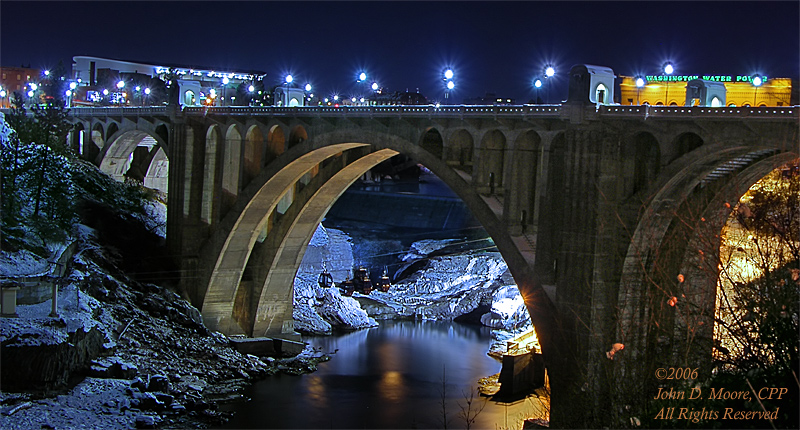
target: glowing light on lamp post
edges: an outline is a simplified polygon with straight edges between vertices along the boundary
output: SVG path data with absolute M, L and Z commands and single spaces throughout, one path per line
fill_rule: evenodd
M 754 98 L 753 107 L 757 107 L 757 93 L 758 89 L 763 83 L 763 78 L 759 75 L 756 75 L 752 76 L 751 81 L 755 89 L 754 92 Z
M 549 103 L 549 98 L 550 88 L 552 85 L 550 78 L 553 78 L 555 74 L 555 68 L 551 65 L 546 65 L 544 69 L 544 72 L 545 82 L 547 82 L 547 91 L 545 103 Z
M 226 99 L 226 93 L 227 85 L 228 85 L 230 81 L 228 77 L 226 76 L 224 76 L 222 80 L 223 90 L 223 96 L 220 105 L 224 105 L 225 97 Z
M 445 100 L 445 104 L 447 104 L 447 100 L 449 99 L 450 93 L 454 88 L 455 86 L 453 79 L 454 79 L 454 71 L 450 68 L 446 68 L 443 72 L 442 76 L 445 83 L 445 92 L 444 96 Z
M 366 80 L 367 78 L 367 74 L 364 72 L 360 72 L 357 79 L 357 82 L 362 82 Z
M 666 62 L 663 67 L 663 70 L 666 75 L 671 75 L 674 71 L 674 67 L 672 63 L 670 62 Z M 668 96 L 669 88 L 669 80 L 667 77 L 666 84 L 665 105 L 665 106 L 669 105 L 669 100 Z
M 635 84 L 637 88 L 637 105 L 641 104 L 640 103 L 640 90 L 645 86 L 645 82 L 643 78 L 641 77 L 637 77 L 635 81 Z

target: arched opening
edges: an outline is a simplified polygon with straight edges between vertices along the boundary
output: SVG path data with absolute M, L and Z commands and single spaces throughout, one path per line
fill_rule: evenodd
M 165 152 L 162 148 L 155 146 L 157 147 L 150 148 L 150 151 L 155 151 L 147 169 L 143 182 L 145 187 L 158 190 L 165 196 L 168 194 L 168 183 L 169 161 Z
M 505 158 L 505 149 L 506 139 L 504 134 L 498 130 L 491 130 L 484 135 L 481 144 L 481 162 L 478 176 L 475 180 L 479 186 L 479 192 L 490 194 L 503 194 L 503 174 Z
M 297 98 L 293 97 L 289 100 L 288 106 L 291 107 L 293 107 L 300 106 L 300 102 Z
M 770 172 L 750 187 L 733 207 L 722 228 L 718 267 L 719 273 L 716 300 L 714 335 L 715 342 L 714 357 L 731 370 L 770 369 L 789 374 L 788 370 L 797 368 L 798 355 L 798 308 L 797 295 L 800 288 L 800 219 L 796 210 L 800 205 L 800 159 L 796 159 Z
M 106 132 L 106 138 L 108 139 L 112 139 L 119 130 L 119 126 L 117 123 L 113 122 L 108 125 Z
M 250 183 L 250 182 L 260 171 L 262 165 L 263 135 L 259 127 L 254 125 L 249 128 L 246 135 L 244 151 L 244 180 L 243 187 Z
M 69 147 L 77 154 L 83 159 L 86 148 L 87 141 L 86 143 L 84 139 L 87 139 L 87 134 L 83 123 L 76 123 L 70 134 L 70 138 Z
M 100 151 L 105 145 L 105 136 L 102 124 L 97 123 L 92 127 L 91 134 L 91 139 L 89 143 L 88 141 L 85 150 L 84 148 L 85 159 L 93 161 L 99 167 L 100 161 L 98 158 Z
M 201 219 L 208 224 L 213 224 L 217 219 L 218 201 L 214 197 L 217 193 L 219 186 L 217 183 L 218 174 L 217 173 L 219 164 L 218 161 L 220 146 L 220 127 L 217 125 L 213 125 L 206 131 L 205 148 L 204 171 L 201 210 Z
M 430 153 L 437 158 L 441 159 L 443 154 L 443 142 L 442 137 L 438 130 L 434 128 L 430 128 L 421 136 L 421 147 Z
M 103 149 L 102 158 L 99 166 L 101 171 L 120 181 L 133 181 L 146 186 L 145 180 L 149 176 L 148 182 L 156 189 L 166 192 L 166 173 L 163 168 L 151 165 L 157 153 L 161 150 L 160 163 L 167 165 L 166 155 L 161 147 L 164 143 L 159 141 L 158 137 L 139 130 L 131 130 L 115 134 L 116 138 Z
M 208 288 L 200 297 L 203 317 L 210 329 L 229 333 L 244 333 L 254 336 L 289 338 L 293 335 L 293 287 L 295 274 L 317 225 L 332 205 L 353 181 L 378 164 L 400 153 L 417 158 L 451 188 L 461 190 L 458 194 L 484 217 L 494 217 L 484 201 L 463 178 L 414 142 L 407 142 L 396 136 L 374 136 L 371 132 L 368 137 L 380 139 L 381 150 L 357 143 L 334 143 L 324 144 L 325 140 L 308 142 L 300 156 L 293 160 L 282 158 L 273 165 L 277 173 L 272 178 L 260 178 L 264 183 L 257 189 L 252 183 L 253 198 L 236 204 L 237 218 L 229 230 L 220 232 L 211 242 L 216 247 L 206 254 L 215 256 L 209 260 L 209 268 L 214 267 L 209 275 Z M 528 309 L 543 308 L 536 316 L 547 314 L 541 301 L 550 302 L 537 288 L 525 273 L 530 270 L 526 264 L 515 264 L 514 278 L 522 280 L 518 290 L 530 293 L 523 295 Z M 499 250 L 516 249 L 508 234 L 492 235 Z M 277 205 L 289 193 L 294 193 L 293 201 L 281 216 L 277 216 Z M 338 132 L 334 138 L 336 142 L 360 142 L 365 138 L 360 135 L 341 136 Z M 319 173 L 299 192 L 297 184 L 317 167 Z M 519 263 L 523 258 L 510 251 L 509 256 Z M 490 228 L 503 229 L 494 222 Z
M 268 164 L 284 152 L 286 143 L 284 133 L 282 127 L 278 125 L 273 125 L 270 129 L 268 134 L 267 151 L 265 159 L 265 165 Z
M 716 96 L 712 98 L 710 106 L 713 107 L 719 107 L 723 106 L 722 101 Z
M 629 246 L 622 270 L 618 303 L 619 325 L 617 335 L 627 351 L 635 351 L 621 365 L 618 375 L 640 375 L 623 381 L 615 394 L 620 402 L 630 401 L 630 387 L 641 387 L 659 366 L 678 361 L 678 366 L 695 366 L 700 373 L 713 376 L 726 368 L 725 363 L 713 363 L 712 358 L 730 354 L 731 350 L 723 346 L 715 333 L 715 321 L 721 318 L 718 286 L 721 274 L 729 262 L 720 253 L 722 238 L 726 233 L 724 226 L 731 216 L 748 218 L 756 211 L 734 204 L 745 191 L 778 166 L 796 158 L 797 154 L 740 146 L 722 147 L 718 151 L 698 156 L 691 164 L 673 176 L 653 198 L 642 214 Z M 739 321 L 750 325 L 749 318 L 759 319 L 762 315 L 752 315 L 753 307 L 742 314 Z M 752 240 L 745 234 L 743 242 L 734 242 L 736 249 L 752 245 Z M 797 208 L 800 191 L 785 193 L 795 200 L 790 205 Z M 791 342 L 797 352 L 797 327 L 793 328 Z M 767 301 L 774 303 L 781 300 L 775 293 Z M 785 282 L 791 281 L 791 271 L 784 271 Z M 749 390 L 743 381 L 736 389 Z M 778 318 L 782 307 L 778 305 L 777 313 L 772 315 Z M 789 378 L 789 372 L 785 372 L 780 378 Z M 792 293 L 796 299 L 798 283 Z M 753 362 L 755 368 L 761 370 L 762 366 Z M 723 307 L 722 313 L 733 311 Z M 780 279 L 772 278 L 772 285 Z
M 228 128 L 225 139 L 222 167 L 221 211 L 220 216 L 223 217 L 234 204 L 239 193 L 241 184 L 242 171 L 241 167 L 242 163 L 242 138 L 238 126 L 234 125 Z
M 512 225 L 520 225 L 519 234 L 529 233 L 535 218 L 535 207 L 537 178 L 539 169 L 539 155 L 541 143 L 541 138 L 537 132 L 531 130 L 522 134 L 516 139 L 510 171 L 504 182 L 515 184 L 515 193 L 510 193 L 510 197 L 506 198 L 504 211 L 507 215 L 506 221 Z
M 671 148 L 672 148 L 668 164 L 677 159 L 700 147 L 704 143 L 702 138 L 696 134 L 691 132 L 687 132 L 682 134 L 676 138 Z
M 308 140 L 308 135 L 304 127 L 300 125 L 295 125 L 297 126 L 292 127 L 289 138 L 288 143 L 288 147 L 291 148 L 307 140 Z
M 447 164 L 470 174 L 472 173 L 473 159 L 473 153 L 474 141 L 470 133 L 466 130 L 461 129 L 453 133 L 448 141 L 446 148 L 446 159 Z
M 536 248 L 535 268 L 541 282 L 546 285 L 555 285 L 558 280 L 558 273 L 564 270 L 564 264 L 559 264 L 558 259 L 561 248 L 561 234 L 563 230 L 564 215 L 561 211 L 563 207 L 568 172 L 565 171 L 566 141 L 564 134 L 560 133 L 552 141 L 549 148 L 545 148 L 549 160 L 548 165 L 546 189 L 545 195 L 539 198 L 541 209 L 539 210 L 540 224 Z
M 622 152 L 620 158 L 622 165 L 622 171 L 625 176 L 625 189 L 623 193 L 626 197 L 646 189 L 649 185 L 653 183 L 660 170 L 660 149 L 657 141 L 653 135 L 649 133 L 642 132 L 636 135 L 621 148 Z
M 184 92 L 183 104 L 188 106 L 192 106 L 196 105 L 196 96 L 193 90 L 188 90 Z
M 286 165 L 264 183 L 247 205 L 237 205 L 242 211 L 230 232 L 222 232 L 228 239 L 213 240 L 221 248 L 209 254 L 220 256 L 214 259 L 216 267 L 210 275 L 208 291 L 204 293 L 203 315 L 212 327 L 233 332 L 239 330 L 253 335 L 280 334 L 284 328 L 283 321 L 291 322 L 291 285 L 306 246 L 321 220 L 346 189 L 366 172 L 400 153 L 395 149 L 382 149 L 371 152 L 365 144 L 342 143 L 311 150 L 294 160 L 284 160 Z M 404 141 L 400 146 L 415 158 L 419 157 L 439 177 L 453 190 L 460 189 L 459 196 L 482 208 L 483 217 L 495 218 L 484 202 L 459 175 L 417 145 Z M 496 232 L 498 248 L 517 249 L 502 227 Z M 392 147 L 399 138 L 387 136 L 382 145 Z M 315 171 L 304 188 L 297 185 Z M 236 303 L 251 303 L 242 307 Z M 240 306 L 239 311 L 234 311 L 234 306 Z M 250 252 L 241 252 L 249 246 Z M 519 268 L 528 266 L 520 263 Z
M 161 124 L 155 128 L 155 135 L 161 139 L 160 141 L 163 142 L 168 142 L 169 140 L 169 132 L 167 127 L 166 124 Z
M 608 89 L 604 84 L 600 83 L 601 84 L 598 84 L 595 90 L 595 97 L 596 103 L 600 104 L 604 104 L 608 103 L 606 99 L 607 99 L 608 93 Z

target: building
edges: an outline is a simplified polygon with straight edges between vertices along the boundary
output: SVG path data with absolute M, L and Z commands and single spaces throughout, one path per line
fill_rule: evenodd
M 722 85 L 724 89 L 724 97 L 717 96 L 715 102 L 713 97 L 703 104 L 699 97 L 688 97 L 688 104 L 693 105 L 718 106 L 789 106 L 797 104 L 796 88 L 793 92 L 792 78 L 775 78 L 761 77 L 762 81 L 760 86 L 754 85 L 753 77 L 748 75 L 658 75 L 641 77 L 643 86 L 639 87 L 636 84 L 637 77 L 620 75 L 619 92 L 620 96 L 617 101 L 623 105 L 644 105 L 642 104 L 681 106 L 687 105 L 687 89 L 699 85 L 710 89 Z
M 161 65 L 76 55 L 73 59 L 73 80 L 79 84 L 73 99 L 75 104 L 132 106 L 166 102 L 167 98 L 166 87 L 174 77 L 178 84 L 177 101 L 183 106 L 213 106 L 242 105 L 256 98 L 245 88 L 257 85 L 263 94 L 263 80 L 267 73 L 257 71 L 239 72 L 219 71 L 204 67 L 193 67 L 170 64 Z
M 42 79 L 42 70 L 28 67 L 0 67 L 0 108 L 6 108 L 10 107 L 10 99 L 15 92 L 21 95 L 29 90 L 29 84 L 33 83 L 39 85 Z

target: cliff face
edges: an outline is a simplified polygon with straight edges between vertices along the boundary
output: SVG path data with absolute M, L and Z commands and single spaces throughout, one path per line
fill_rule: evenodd
M 71 373 L 88 368 L 92 360 L 98 356 L 103 349 L 105 335 L 95 327 L 88 329 L 82 326 L 69 328 L 67 323 L 62 318 L 48 323 L 50 330 L 62 332 L 57 341 L 51 342 L 46 339 L 41 339 L 38 333 L 24 331 L 3 340 L 0 349 L 2 360 L 1 376 L 3 390 L 22 390 L 34 388 L 53 389 L 67 386 Z

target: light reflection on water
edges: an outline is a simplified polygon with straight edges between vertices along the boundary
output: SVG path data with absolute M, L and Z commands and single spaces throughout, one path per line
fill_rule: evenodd
M 247 390 L 246 396 L 252 398 L 250 402 L 228 405 L 222 409 L 236 411 L 236 415 L 224 428 L 445 428 L 442 422 L 442 404 L 443 378 L 449 428 L 465 428 L 465 424 L 459 413 L 469 394 L 477 388 L 477 379 L 500 372 L 500 364 L 486 355 L 490 339 L 490 328 L 470 326 L 449 322 L 403 322 L 382 322 L 380 327 L 329 337 L 306 337 L 305 341 L 325 352 L 337 351 L 329 362 L 320 363 L 317 372 L 300 376 L 276 375 L 259 382 Z M 471 428 L 504 429 L 519 428 L 522 416 L 532 413 L 535 401 L 522 401 L 510 406 L 489 401 L 475 393 L 476 402 L 487 404 Z

